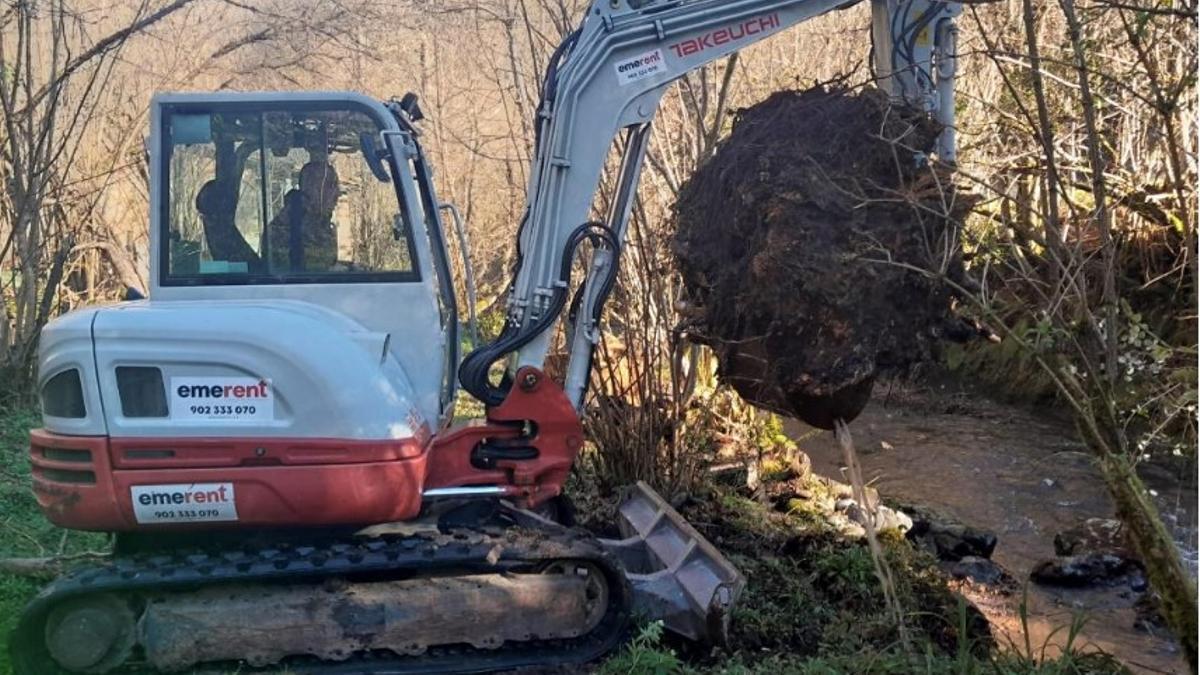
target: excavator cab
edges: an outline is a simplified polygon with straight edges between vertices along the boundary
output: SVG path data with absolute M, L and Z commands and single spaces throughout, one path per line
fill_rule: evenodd
M 415 403 L 424 419 L 445 422 L 449 417 L 457 355 L 457 317 L 436 197 L 405 109 L 345 93 L 289 94 L 271 93 L 224 98 L 210 95 L 166 95 L 155 98 L 153 140 L 155 173 L 151 296 L 157 299 L 298 299 L 347 314 L 374 334 L 398 337 L 381 348 L 410 374 L 415 391 L 437 393 Z

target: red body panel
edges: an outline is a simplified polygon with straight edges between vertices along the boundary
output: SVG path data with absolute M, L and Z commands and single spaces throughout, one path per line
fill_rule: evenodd
M 238 521 L 219 525 L 261 526 L 320 525 L 379 522 L 409 519 L 419 512 L 427 452 L 420 448 L 414 457 L 406 446 L 385 442 L 370 444 L 350 440 L 340 447 L 330 440 L 286 439 L 259 439 L 229 442 L 212 439 L 117 439 L 55 435 L 38 429 L 31 432 L 31 455 L 34 493 L 45 516 L 57 525 L 74 529 L 123 531 L 141 528 L 134 518 L 130 487 L 137 485 L 209 483 L 234 483 Z M 133 460 L 125 459 L 129 449 L 165 452 L 174 447 L 181 448 L 176 456 Z M 359 456 L 335 463 L 301 462 L 327 456 L 342 457 L 349 452 Z M 172 527 L 213 527 L 213 522 Z M 71 461 L 62 461 L 62 450 L 70 451 Z M 238 462 L 237 457 L 244 448 L 249 456 Z M 212 455 L 202 456 L 206 448 Z
M 89 530 L 127 529 L 117 502 L 108 450 L 108 437 L 85 437 L 57 435 L 40 429 L 30 431 L 32 474 L 32 485 L 35 497 L 44 515 L 58 526 Z M 54 457 L 74 457 L 69 461 Z
M 34 492 L 41 509 L 54 524 L 73 529 L 116 531 L 171 528 L 209 529 L 248 526 L 356 525 L 411 519 L 419 514 L 425 489 L 485 485 L 506 486 L 509 497 L 530 507 L 558 495 L 583 441 L 581 422 L 560 387 L 536 369 L 527 368 L 518 373 L 518 383 L 501 405 L 488 411 L 488 423 L 452 430 L 426 443 L 427 429 L 418 430 L 418 438 L 380 441 L 278 438 L 121 438 L 58 435 L 40 429 L 30 432 Z M 197 483 L 234 483 L 238 520 L 234 522 L 148 525 L 136 523 L 131 498 L 132 486 Z M 539 451 L 536 459 L 500 461 L 488 470 L 472 465 L 471 453 L 484 439 L 515 439 Z
M 117 469 L 153 469 L 250 466 L 370 463 L 412 459 L 424 455 L 425 447 L 414 439 L 387 441 L 372 441 L 333 439 L 245 438 L 184 438 L 113 438 L 108 445 L 112 464 Z M 422 437 L 429 438 L 428 430 L 422 430 Z

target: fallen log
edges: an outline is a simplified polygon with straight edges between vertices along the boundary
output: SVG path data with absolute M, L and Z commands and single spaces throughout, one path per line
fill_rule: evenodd
M 22 557 L 0 558 L 0 574 L 37 578 L 53 578 L 62 574 L 69 565 L 83 561 L 91 561 L 107 559 L 109 554 L 101 552 L 85 552 L 69 555 L 41 557 Z

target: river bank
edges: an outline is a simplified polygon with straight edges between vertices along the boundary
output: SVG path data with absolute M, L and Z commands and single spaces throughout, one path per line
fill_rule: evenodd
M 1077 440 L 1069 420 L 1055 412 L 994 401 L 954 384 L 940 383 L 929 385 L 881 384 L 870 406 L 851 426 L 865 478 L 889 501 L 922 505 L 999 537 L 992 558 L 1009 572 L 1018 586 L 1006 593 L 968 582 L 961 589 L 986 615 L 1002 641 L 1025 646 L 1018 608 L 1027 587 L 1029 636 L 1035 651 L 1041 644 L 1062 645 L 1073 617 L 1081 613 L 1086 617 L 1080 638 L 1118 657 L 1137 673 L 1186 673 L 1186 664 L 1173 640 L 1162 629 L 1134 627 L 1139 615 L 1134 606 L 1142 594 L 1127 584 L 1077 589 L 1054 588 L 1026 582 L 1032 569 L 1041 561 L 1054 558 L 1054 536 L 1090 518 L 1111 518 L 1112 504 L 1085 447 Z M 1194 572 L 1196 557 L 1196 481 L 1193 467 L 1146 466 L 1142 472 Z M 789 420 L 785 428 L 812 460 L 814 471 L 837 478 L 843 474 L 842 453 L 832 435 Z

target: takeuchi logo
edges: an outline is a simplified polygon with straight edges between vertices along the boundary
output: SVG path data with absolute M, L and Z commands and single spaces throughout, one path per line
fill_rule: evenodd
M 235 385 L 227 384 L 206 385 L 202 384 L 187 384 L 179 385 L 176 389 L 176 394 L 180 398 L 218 399 L 222 398 L 231 399 L 264 399 L 270 397 L 270 382 L 261 379 L 257 384 L 239 384 Z
M 697 37 L 685 40 L 669 46 L 679 58 L 702 52 L 708 49 L 739 40 L 780 27 L 780 20 L 777 12 L 772 14 L 755 18 L 729 26 L 723 27 Z

